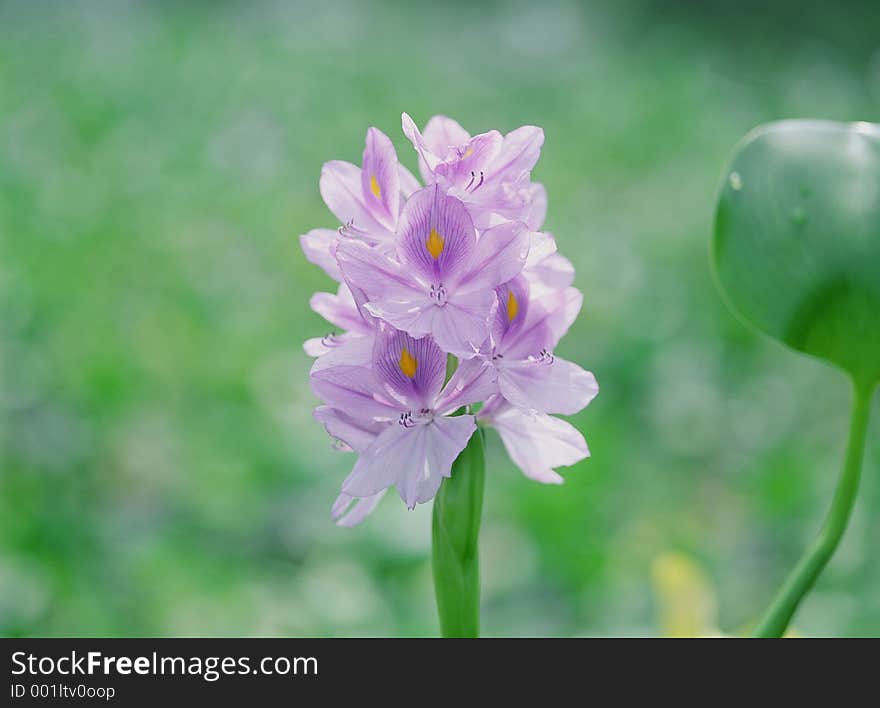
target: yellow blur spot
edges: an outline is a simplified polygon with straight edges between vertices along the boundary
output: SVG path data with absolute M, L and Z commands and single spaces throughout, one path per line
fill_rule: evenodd
M 438 259 L 444 248 L 444 239 L 433 227 L 426 242 L 426 247 L 431 256 L 435 259 Z
M 381 200 L 381 189 L 378 183 L 376 176 L 372 175 L 370 179 L 370 187 L 371 191 L 376 198 Z
M 519 309 L 519 305 L 517 300 L 512 290 L 508 292 L 507 309 L 507 313 L 508 321 L 513 321 L 516 317 L 518 313 Z
M 671 637 L 696 637 L 717 636 L 719 632 L 716 622 L 716 602 L 713 590 L 708 579 L 699 565 L 688 556 L 675 552 L 664 552 L 654 559 L 652 566 L 652 578 L 660 612 L 660 620 L 664 636 Z
M 404 347 L 400 356 L 399 365 L 401 372 L 406 376 L 412 379 L 415 376 L 418 364 L 417 359 Z
M 468 148 L 462 156 L 462 159 L 465 159 L 471 156 L 474 152 L 473 147 L 468 147 Z

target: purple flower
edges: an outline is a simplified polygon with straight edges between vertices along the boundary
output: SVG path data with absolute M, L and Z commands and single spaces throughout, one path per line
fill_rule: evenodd
M 546 213 L 546 193 L 542 185 L 531 183 L 530 173 L 538 159 L 544 140 L 543 130 L 533 126 L 523 126 L 503 136 L 494 130 L 472 137 L 455 121 L 444 116 L 433 116 L 422 134 L 408 114 L 402 113 L 403 132 L 419 153 L 419 169 L 426 183 L 436 183 L 465 204 L 478 228 L 487 228 L 501 220 L 523 221 L 532 229 L 539 229 Z
M 527 412 L 573 414 L 584 408 L 599 392 L 594 375 L 576 364 L 556 356 L 553 350 L 579 313 L 583 298 L 577 289 L 569 287 L 550 294 L 539 300 L 530 301 L 528 280 L 521 276 L 496 289 L 497 303 L 489 345 L 483 349 L 497 371 L 499 391 L 507 401 Z
M 529 240 L 524 225 L 518 222 L 507 222 L 486 230 L 478 237 L 467 211 L 459 200 L 444 194 L 436 184 L 413 193 L 404 208 L 395 245 L 396 259 L 362 243 L 344 240 L 336 249 L 337 260 L 344 277 L 367 296 L 365 309 L 373 315 L 417 338 L 431 334 L 444 351 L 465 358 L 473 356 L 488 335 L 488 320 L 495 301 L 494 289 L 520 272 L 526 260 Z
M 451 415 L 461 407 L 482 400 L 486 393 L 478 377 L 460 386 L 462 375 L 453 375 L 444 388 L 446 356 L 430 336 L 415 339 L 408 334 L 382 326 L 374 338 L 369 362 L 365 361 L 363 348 L 354 341 L 331 353 L 338 357 L 332 365 L 325 365 L 326 356 L 318 359 L 311 373 L 312 391 L 326 405 L 317 409 L 316 415 L 331 435 L 358 453 L 357 463 L 343 484 L 337 512 L 353 498 L 370 499 L 392 485 L 410 508 L 433 498 L 443 478 L 450 475 L 452 463 L 465 446 L 476 427 L 473 414 Z
M 324 317 L 327 321 L 340 329 L 342 333 L 332 332 L 323 337 L 309 339 L 304 344 L 304 350 L 309 356 L 316 357 L 324 355 L 334 348 L 354 337 L 367 336 L 373 333 L 373 321 L 364 317 L 351 291 L 345 283 L 340 283 L 336 294 L 321 292 L 315 293 L 310 300 L 312 310 Z
M 327 206 L 342 225 L 337 229 L 314 229 L 300 237 L 301 245 L 308 259 L 321 267 L 334 279 L 341 280 L 334 253 L 339 236 L 348 236 L 373 245 L 390 245 L 393 241 L 400 213 L 402 201 L 420 186 L 410 172 L 398 162 L 396 151 L 389 138 L 375 127 L 371 127 L 367 132 L 361 168 L 348 162 L 336 160 L 325 163 L 320 176 L 320 192 Z
M 310 374 L 311 389 L 322 403 L 313 413 L 341 450 L 358 456 L 330 512 L 340 526 L 353 526 L 370 514 L 392 485 L 410 508 L 432 499 L 478 424 L 496 428 L 510 456 L 527 477 L 546 483 L 561 483 L 556 467 L 570 465 L 590 455 L 584 439 L 572 425 L 550 414 L 573 414 L 586 406 L 599 391 L 594 376 L 576 364 L 558 357 L 553 351 L 579 313 L 583 296 L 573 287 L 574 267 L 558 250 L 554 236 L 541 231 L 548 203 L 543 186 L 530 180 L 543 143 L 543 131 L 527 125 L 504 136 L 495 130 L 472 137 L 456 122 L 440 115 L 431 119 L 422 134 L 404 113 L 403 131 L 416 148 L 425 188 L 400 164 L 390 139 L 375 128 L 368 129 L 361 168 L 341 160 L 324 164 L 319 185 L 324 200 L 341 224 L 338 229 L 315 229 L 299 237 L 306 257 L 339 283 L 336 293 L 318 292 L 311 299 L 311 308 L 329 322 L 335 331 L 304 343 L 305 352 L 315 358 Z M 457 366 L 447 381 L 447 359 Z

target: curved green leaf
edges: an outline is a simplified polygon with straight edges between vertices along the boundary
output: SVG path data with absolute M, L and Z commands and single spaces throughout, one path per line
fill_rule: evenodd
M 849 372 L 860 386 L 868 387 L 880 380 L 880 125 L 810 120 L 790 120 L 758 127 L 740 143 L 725 176 L 717 207 L 712 253 L 717 279 L 730 304 L 747 322 L 799 351 L 827 360 Z

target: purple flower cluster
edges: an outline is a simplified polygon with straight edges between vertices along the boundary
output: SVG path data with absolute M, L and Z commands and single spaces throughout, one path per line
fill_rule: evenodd
M 496 428 L 510 456 L 527 477 L 546 483 L 563 482 L 553 468 L 570 465 L 590 455 L 582 435 L 571 425 L 552 414 L 574 414 L 586 406 L 599 391 L 594 375 L 552 352 L 579 313 L 583 295 L 573 287 L 574 267 L 557 252 L 553 236 L 541 230 L 548 202 L 543 186 L 530 180 L 544 140 L 542 129 L 527 125 L 504 135 L 494 130 L 472 137 L 453 119 L 436 115 L 421 132 L 406 113 L 402 114 L 403 132 L 416 149 L 423 185 L 399 162 L 391 140 L 376 128 L 368 129 L 361 167 L 340 160 L 325 163 L 320 177 L 321 196 L 341 225 L 336 229 L 315 229 L 300 237 L 305 256 L 340 284 L 336 293 L 315 293 L 310 305 L 341 332 L 305 342 L 306 353 L 317 358 L 310 373 L 311 389 L 323 403 L 313 413 L 341 449 L 357 453 L 357 460 L 331 512 L 340 525 L 355 525 L 371 512 L 389 487 L 394 486 L 409 508 L 432 499 L 479 423 Z

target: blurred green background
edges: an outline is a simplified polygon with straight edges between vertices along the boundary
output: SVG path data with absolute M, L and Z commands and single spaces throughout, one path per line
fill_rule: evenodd
M 332 283 L 300 253 L 297 235 L 317 226 L 335 226 L 316 189 L 321 164 L 333 158 L 359 162 L 366 128 L 374 124 L 391 136 L 412 170 L 415 155 L 399 131 L 403 109 L 422 125 L 433 113 L 451 114 L 473 132 L 537 123 L 548 135 L 535 175 L 551 196 L 547 227 L 576 266 L 586 308 L 558 352 L 595 371 L 603 391 L 574 421 L 590 442 L 593 458 L 565 471 L 566 485 L 546 488 L 522 478 L 490 435 L 482 556 L 485 635 L 653 635 L 669 631 L 670 605 L 691 608 L 696 592 L 708 625 L 736 634 L 754 619 L 822 521 L 843 455 L 849 393 L 843 375 L 752 334 L 726 311 L 713 286 L 706 258 L 715 189 L 736 140 L 757 123 L 794 116 L 880 121 L 880 5 L 832 5 L 658 2 L 382 3 L 351 1 L 291 3 L 2 3 L 0 16 L 0 635 L 435 635 L 438 631 L 429 571 L 430 507 L 410 512 L 390 495 L 366 523 L 352 531 L 334 527 L 327 513 L 353 458 L 335 452 L 314 420 L 301 340 L 329 329 L 308 307 L 309 294 Z M 875 400 L 861 495 L 845 543 L 794 622 L 803 635 L 880 635 L 880 407 Z

